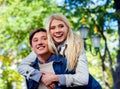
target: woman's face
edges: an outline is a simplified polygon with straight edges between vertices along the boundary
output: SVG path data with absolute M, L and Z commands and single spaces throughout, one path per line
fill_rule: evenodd
M 61 43 L 67 38 L 68 28 L 64 22 L 60 20 L 53 19 L 50 26 L 50 33 L 52 37 L 56 44 L 60 44 Z

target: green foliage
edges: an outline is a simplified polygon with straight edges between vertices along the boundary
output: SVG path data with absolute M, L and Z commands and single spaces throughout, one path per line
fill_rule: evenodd
M 0 48 L 1 49 L 5 48 L 4 49 L 5 53 L 6 52 L 9 50 L 7 49 L 11 50 L 16 49 L 18 52 L 20 47 L 20 46 L 25 45 L 27 49 L 28 47 L 28 39 L 29 33 L 32 29 L 40 27 L 43 27 L 43 22 L 45 17 L 52 12 L 52 13 L 58 10 L 56 9 L 52 9 L 55 8 L 55 5 L 49 5 L 50 1 L 48 4 L 47 1 L 47 0 L 45 2 L 41 1 L 33 1 L 31 0 L 31 3 L 29 0 L 29 3 L 25 1 L 18 0 L 14 1 L 9 1 L 3 4 L 5 5 L 2 6 L 0 7 L 4 10 L 0 13 L 1 19 L 0 23 L 4 25 L 1 25 L 0 27 L 1 29 L 0 34 L 2 34 L 1 37 L 2 38 L 0 41 L 3 45 Z M 30 51 L 28 48 L 26 51 Z M 12 48 L 10 49 L 9 48 L 10 46 Z M 3 47 L 6 46 L 6 48 Z
M 12 89 L 16 86 L 13 86 L 13 83 L 17 85 L 17 84 L 21 84 L 21 80 L 22 80 L 20 76 L 16 70 L 15 70 L 17 65 L 15 65 L 13 60 L 7 57 L 5 57 L 1 55 L 0 56 L 0 63 L 2 63 L 1 66 L 1 74 L 0 78 L 1 76 L 0 81 L 0 88 L 3 89 Z M 19 86 L 18 87 L 17 89 L 21 89 L 23 87 Z

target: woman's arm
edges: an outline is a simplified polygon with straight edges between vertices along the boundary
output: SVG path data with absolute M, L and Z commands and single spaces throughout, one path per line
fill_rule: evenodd
M 51 84 L 50 83 L 55 81 L 59 83 L 59 85 L 63 86 L 66 85 L 67 87 L 78 86 L 83 86 L 88 84 L 89 79 L 88 64 L 86 54 L 84 50 L 83 52 L 79 57 L 75 72 L 75 74 L 65 74 L 57 75 L 53 74 L 52 77 L 50 77 L 51 75 L 48 73 L 44 73 L 43 80 L 45 81 L 43 81 L 45 85 Z M 55 80 L 56 78 L 57 80 L 58 81 Z
M 67 87 L 70 86 L 68 87 L 73 86 L 79 86 L 77 85 L 82 86 L 83 86 L 88 84 L 89 78 L 88 64 L 87 57 L 84 49 L 83 51 L 79 56 L 77 65 L 75 70 L 75 74 L 65 74 L 66 80 L 66 85 Z
M 29 65 L 34 61 L 35 61 L 36 57 L 36 54 L 33 52 L 32 52 L 25 58 L 24 59 L 19 65 L 18 68 L 18 72 L 22 75 L 26 77 L 27 79 L 31 79 L 37 82 L 39 82 L 41 75 L 40 71 L 35 69 Z

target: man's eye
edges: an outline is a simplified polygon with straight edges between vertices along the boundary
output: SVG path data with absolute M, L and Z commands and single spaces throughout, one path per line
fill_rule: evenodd
M 39 40 L 35 39 L 32 41 L 36 42 Z
M 47 40 L 47 38 L 43 38 L 43 40 Z

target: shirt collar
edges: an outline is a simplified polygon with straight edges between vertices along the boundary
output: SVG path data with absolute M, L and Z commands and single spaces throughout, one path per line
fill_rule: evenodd
M 65 40 L 64 42 L 59 45 L 58 45 L 57 49 L 59 54 L 63 56 L 64 57 L 65 57 L 65 53 L 67 46 L 67 42 Z
M 57 46 L 58 51 L 63 47 L 68 44 L 67 43 L 65 40 L 64 42 L 63 42 Z
M 45 62 L 47 63 L 53 61 L 57 63 L 62 63 L 63 61 L 61 57 L 59 56 L 61 55 L 57 55 L 53 54 L 49 57 L 51 58 L 47 58 L 49 59 Z M 32 65 L 36 64 L 34 63 L 38 63 L 42 64 L 42 61 L 41 63 L 37 57 L 36 58 L 34 62 L 32 62 Z

